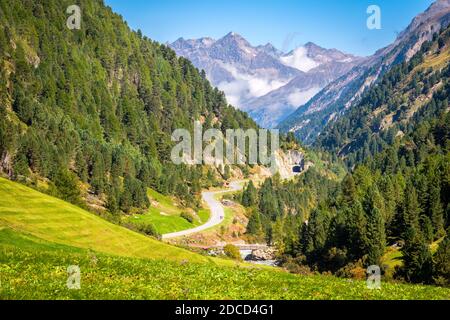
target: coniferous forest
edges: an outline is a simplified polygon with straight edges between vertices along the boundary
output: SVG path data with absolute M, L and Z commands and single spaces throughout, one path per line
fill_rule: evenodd
M 282 183 L 275 178 L 265 181 L 258 191 L 252 183 L 247 186 L 242 196 L 242 205 L 253 208 L 248 231 L 281 247 L 286 264 L 294 270 L 302 272 L 313 270 L 328 271 L 341 276 L 351 277 L 370 265 L 382 265 L 382 258 L 389 246 L 400 246 L 404 265 L 396 269 L 392 277 L 410 282 L 445 285 L 449 285 L 450 240 L 449 235 L 450 155 L 449 151 L 450 123 L 449 105 L 450 87 L 450 67 L 447 60 L 442 68 L 435 69 L 427 66 L 427 60 L 434 56 L 441 56 L 449 44 L 450 29 L 446 29 L 424 44 L 419 52 L 409 61 L 398 65 L 385 75 L 376 86 L 366 92 L 359 103 L 351 108 L 344 117 L 328 126 L 313 147 L 333 155 L 334 160 L 345 163 L 348 173 L 340 183 L 335 183 L 311 169 L 295 182 Z M 411 107 L 426 95 L 431 96 L 417 112 L 411 115 Z M 439 248 L 433 256 L 429 245 L 439 240 Z M 384 124 L 385 115 L 393 115 L 392 123 Z
M 200 189 L 215 182 L 216 171 L 205 174 L 205 168 L 172 165 L 170 154 L 173 143 L 170 138 L 174 128 L 185 128 L 192 130 L 194 120 L 203 119 L 205 128 L 248 128 L 257 126 L 248 116 L 228 105 L 223 94 L 209 84 L 203 73 L 198 71 L 187 59 L 177 58 L 172 50 L 143 36 L 140 31 L 132 32 L 122 20 L 99 1 L 90 1 L 84 7 L 84 30 L 68 30 L 65 26 L 65 10 L 70 1 L 12 1 L 1 1 L 1 29 L 0 36 L 1 86 L 0 149 L 2 169 L 10 178 L 38 186 L 38 180 L 44 179 L 49 193 L 76 204 L 84 205 L 82 185 L 89 186 L 89 191 L 102 199 L 110 212 L 128 212 L 133 208 L 144 209 L 149 206 L 145 189 L 151 187 L 164 194 L 176 194 L 188 205 L 197 205 Z

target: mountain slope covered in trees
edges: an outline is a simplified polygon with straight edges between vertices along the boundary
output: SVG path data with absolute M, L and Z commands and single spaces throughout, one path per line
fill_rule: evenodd
M 79 3 L 81 10 L 81 30 L 70 30 L 66 27 L 67 9 L 74 1 L 44 0 L 31 1 L 1 0 L 0 5 L 0 171 L 10 178 L 26 182 L 40 189 L 76 204 L 83 205 L 94 197 L 95 204 L 112 212 L 139 210 L 149 206 L 145 187 L 151 187 L 164 194 L 176 194 L 187 205 L 198 205 L 198 192 L 214 178 L 215 173 L 203 167 L 174 166 L 170 163 L 171 133 L 176 128 L 192 129 L 194 120 L 201 120 L 206 128 L 244 128 L 257 127 L 245 114 L 228 105 L 222 92 L 212 87 L 202 74 L 186 59 L 177 57 L 171 49 L 143 37 L 140 31 L 134 33 L 121 18 L 99 0 L 83 1 Z
M 279 247 L 287 265 L 298 265 L 293 269 L 305 271 L 300 267 L 322 271 L 330 271 L 342 276 L 360 276 L 368 265 L 379 265 L 384 272 L 388 266 L 384 265 L 382 259 L 388 247 L 400 249 L 402 264 L 393 273 L 394 279 L 406 281 L 450 286 L 450 274 L 448 268 L 450 264 L 450 202 L 450 111 L 448 98 L 450 94 L 450 28 L 446 28 L 425 43 L 412 59 L 395 67 L 381 79 L 380 83 L 366 93 L 359 104 L 354 105 L 340 120 L 330 126 L 315 146 L 332 153 L 336 160 L 342 160 L 348 164 L 349 173 L 340 184 L 332 184 L 326 179 L 315 178 L 311 184 L 303 183 L 312 172 L 284 185 L 274 184 L 275 191 L 268 194 L 266 184 L 274 182 L 266 182 L 258 192 L 249 185 L 243 193 L 242 202 L 253 210 L 249 231 L 257 236 L 262 234 Z M 275 212 L 284 212 L 278 208 L 300 207 L 300 210 L 288 211 L 271 221 L 276 221 L 272 228 L 264 229 L 260 223 Z M 314 197 L 315 202 L 308 215 L 304 216 L 306 206 L 302 198 Z M 295 186 L 304 190 L 302 197 L 292 197 Z M 431 247 L 439 242 L 437 253 L 433 253 Z M 285 188 L 286 192 L 278 193 Z
M 294 132 L 304 143 L 313 144 L 317 138 L 321 136 L 325 127 L 346 114 L 348 108 L 359 101 L 367 89 L 378 83 L 382 77 L 394 67 L 404 62 L 408 62 L 417 52 L 424 42 L 430 41 L 436 33 L 450 24 L 450 0 L 436 0 L 426 11 L 415 17 L 407 28 L 399 34 L 396 40 L 390 45 L 379 50 L 372 56 L 346 74 L 329 85 L 306 104 L 300 108 L 279 125 L 281 130 Z
M 329 125 L 318 139 L 316 145 L 345 160 L 349 167 L 359 162 L 382 151 L 391 145 L 403 140 L 405 136 L 411 135 L 422 124 L 432 119 L 438 118 L 444 112 L 448 111 L 449 86 L 448 85 L 450 57 L 450 50 L 449 43 L 450 33 L 447 29 L 440 34 L 435 34 L 434 40 L 424 44 L 419 52 L 407 63 L 399 64 L 384 76 L 378 84 L 366 92 L 359 103 L 350 109 L 344 117 Z M 421 135 L 424 140 L 427 129 L 423 128 L 420 132 L 416 132 L 416 136 Z M 449 137 L 442 137 L 443 141 Z

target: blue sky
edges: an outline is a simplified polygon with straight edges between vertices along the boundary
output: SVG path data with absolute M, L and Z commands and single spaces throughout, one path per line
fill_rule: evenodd
M 271 43 L 280 49 L 286 51 L 310 41 L 326 48 L 335 48 L 358 55 L 369 55 L 392 42 L 398 33 L 408 25 L 414 16 L 424 11 L 434 0 L 131 0 L 105 0 L 106 4 L 112 7 L 114 11 L 122 15 L 133 29 L 139 29 L 150 38 L 161 42 L 174 41 L 180 37 L 188 39 L 208 36 L 217 39 L 232 31 L 237 32 L 249 40 L 252 45 Z M 373 4 L 380 6 L 382 15 L 382 30 L 369 30 L 366 26 L 367 15 L 366 8 Z

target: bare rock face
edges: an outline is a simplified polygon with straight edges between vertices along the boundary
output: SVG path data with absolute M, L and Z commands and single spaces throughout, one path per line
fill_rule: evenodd
M 312 163 L 305 161 L 305 157 L 303 151 L 293 150 L 289 150 L 286 152 L 280 150 L 275 156 L 276 166 L 276 172 L 280 174 L 281 179 L 290 179 L 297 175 L 302 173 L 309 169 Z
M 7 152 L 6 152 L 2 155 L 0 155 L 0 172 L 4 172 L 8 177 L 12 177 L 13 173 L 12 163 L 11 154 Z
M 276 250 L 273 248 L 269 248 L 265 249 L 261 249 L 253 250 L 251 254 L 245 258 L 248 261 L 260 261 L 275 260 L 276 258 Z

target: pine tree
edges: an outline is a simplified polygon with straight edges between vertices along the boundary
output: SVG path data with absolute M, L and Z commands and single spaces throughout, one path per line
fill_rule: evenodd
M 285 250 L 285 244 L 284 240 L 285 238 L 284 221 L 288 220 L 285 217 L 284 219 L 281 217 L 277 217 L 276 221 L 272 224 L 272 241 L 273 243 L 276 247 L 279 253 L 280 254 L 284 254 Z
M 421 231 L 425 241 L 429 244 L 433 243 L 434 237 L 433 225 L 431 221 L 431 220 L 428 216 L 424 215 L 422 215 L 420 219 L 420 229 Z
M 405 244 L 402 250 L 404 264 L 401 273 L 405 278 L 408 281 L 416 283 L 430 283 L 432 279 L 432 256 L 429 247 L 423 237 L 418 232 L 415 228 L 409 227 L 405 234 Z
M 398 217 L 397 225 L 398 227 L 398 235 L 404 235 L 407 230 L 411 228 L 418 230 L 419 228 L 419 218 L 422 211 L 420 207 L 416 190 L 409 182 L 405 190 L 404 199 L 401 211 Z
M 260 213 L 268 218 L 273 221 L 275 220 L 277 216 L 281 213 L 281 211 L 278 205 L 278 199 L 273 191 L 273 183 L 271 177 L 265 181 L 265 182 L 260 190 L 259 195 L 259 207 Z
M 355 259 L 359 259 L 364 255 L 366 250 L 366 246 L 368 242 L 366 231 L 367 227 L 367 219 L 364 213 L 362 205 L 359 201 L 356 201 L 350 209 L 348 220 L 349 235 L 348 240 L 348 249 L 353 255 Z
M 16 178 L 20 176 L 27 176 L 29 173 L 28 159 L 24 153 L 18 153 L 15 158 L 14 161 L 13 169 L 13 173 L 15 177 Z
M 247 233 L 254 235 L 258 237 L 262 236 L 263 234 L 263 230 L 262 226 L 259 212 L 256 210 L 252 210 L 247 226 Z
M 380 259 L 384 253 L 386 244 L 385 227 L 384 221 L 382 216 L 378 208 L 374 207 L 371 211 L 368 216 L 367 227 L 367 251 L 368 259 L 367 261 L 368 265 L 379 265 Z
M 344 179 L 342 183 L 342 193 L 343 199 L 345 204 L 348 205 L 352 204 L 356 198 L 356 187 L 355 182 L 352 176 L 353 175 L 348 174 Z
M 431 220 L 433 225 L 434 237 L 436 239 L 441 238 L 445 234 L 444 223 L 444 211 L 440 200 L 440 196 L 441 192 L 440 187 L 435 184 L 437 183 L 432 183 L 429 189 L 428 193 L 429 205 L 428 209 Z
M 81 197 L 76 176 L 71 172 L 66 171 L 68 170 L 61 169 L 58 173 L 55 179 L 55 185 L 57 189 L 59 197 L 64 200 L 78 205 L 82 203 Z
M 120 206 L 121 210 L 125 212 L 129 212 L 133 205 L 133 199 L 132 186 L 131 177 L 127 175 L 124 180 L 123 189 L 121 193 L 120 202 Z
M 94 189 L 97 193 L 100 193 L 104 191 L 105 179 L 105 171 L 103 157 L 101 153 L 100 152 L 96 152 L 92 161 L 91 179 L 90 182 Z
M 307 229 L 306 234 L 304 240 L 304 250 L 308 257 L 313 260 L 317 260 L 322 254 L 328 237 L 328 233 L 331 221 L 328 212 L 323 209 L 316 209 L 311 215 L 307 225 Z
M 258 194 L 257 196 L 257 191 L 252 181 L 250 181 L 244 191 L 242 197 L 242 205 L 246 207 L 251 207 L 257 204 L 257 200 Z
M 448 234 L 444 239 L 439 245 L 439 247 L 433 258 L 434 264 L 433 273 L 433 277 L 436 284 L 443 286 L 450 287 L 450 238 Z
M 109 212 L 114 214 L 118 212 L 119 212 L 119 204 L 117 199 L 118 199 L 116 191 L 114 188 L 115 187 L 109 187 L 106 192 L 107 197 L 106 206 Z

